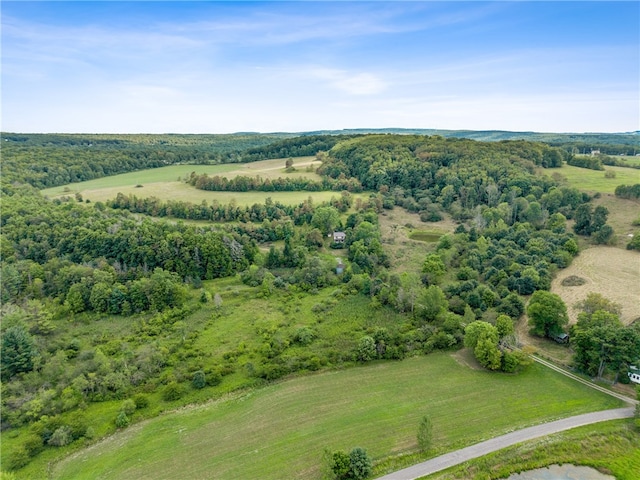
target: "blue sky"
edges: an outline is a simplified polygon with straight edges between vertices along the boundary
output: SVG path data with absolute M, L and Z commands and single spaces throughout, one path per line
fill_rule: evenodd
M 613 2 L 460 2 L 344 2 L 2 2 L 2 130 L 17 132 L 194 133 L 264 132 L 383 127 L 564 132 L 619 132 L 640 130 L 640 2 Z

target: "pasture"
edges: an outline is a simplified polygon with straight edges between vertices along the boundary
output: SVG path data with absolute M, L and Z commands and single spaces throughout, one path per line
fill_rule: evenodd
M 552 282 L 551 291 L 559 295 L 567 305 L 570 323 L 576 323 L 578 310 L 572 308 L 576 303 L 585 299 L 588 293 L 595 292 L 621 305 L 622 309 L 621 319 L 625 325 L 640 317 L 640 256 L 638 252 L 603 246 L 586 248 L 576 257 L 568 268 L 560 270 Z M 572 275 L 587 280 L 583 285 L 573 286 L 563 286 L 561 281 Z
M 312 171 L 307 171 L 307 167 L 314 168 L 320 164 L 312 157 L 293 158 L 295 171 L 285 172 L 285 159 L 268 160 L 243 164 L 195 165 L 176 165 L 139 171 L 46 189 L 41 191 L 43 195 L 54 198 L 80 193 L 84 199 L 94 202 L 112 199 L 119 193 L 135 195 L 140 198 L 157 197 L 163 199 L 181 200 L 186 202 L 199 203 L 203 201 L 225 203 L 234 201 L 239 205 L 250 205 L 263 202 L 268 197 L 286 204 L 299 204 L 311 195 L 317 202 L 328 201 L 333 196 L 337 196 L 338 192 L 262 192 L 218 192 L 198 190 L 183 181 L 193 172 L 200 174 L 205 173 L 211 176 L 219 175 L 229 178 L 240 176 L 259 176 L 263 178 L 294 177 L 303 177 L 317 180 L 321 178 Z
M 625 184 L 630 185 L 640 183 L 640 170 L 625 167 L 605 166 L 603 171 L 592 170 L 568 165 L 564 165 L 559 169 L 553 169 L 553 172 L 557 172 L 566 178 L 569 185 L 588 192 L 596 192 L 613 194 L 617 186 Z M 606 178 L 604 173 L 608 171 L 615 172 L 615 178 Z
M 103 479 L 134 478 L 142 479 L 205 478 L 214 474 L 219 479 L 257 478 L 266 479 L 323 478 L 323 450 L 350 449 L 355 446 L 363 446 L 376 461 L 394 458 L 382 463 L 376 474 L 403 466 L 402 455 L 417 453 L 416 432 L 421 416 L 430 415 L 434 426 L 434 455 L 470 444 L 519 428 L 571 415 L 619 406 L 619 401 L 536 365 L 519 375 L 505 375 L 471 369 L 458 363 L 451 354 L 439 353 L 398 362 L 388 362 L 295 378 L 243 393 L 200 407 L 187 408 L 135 425 L 59 462 L 49 473 L 52 479 L 97 478 Z M 412 455 L 405 460 L 411 462 L 417 459 Z

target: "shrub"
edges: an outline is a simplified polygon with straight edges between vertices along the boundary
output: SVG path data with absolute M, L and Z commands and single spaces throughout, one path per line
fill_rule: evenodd
M 180 399 L 183 394 L 182 387 L 178 383 L 174 381 L 169 383 L 165 388 L 163 392 L 162 396 L 165 401 L 174 401 Z
M 564 286 L 578 286 L 583 285 L 587 282 L 584 278 L 573 275 L 567 277 L 561 281 L 561 285 Z
M 128 399 L 124 400 L 121 407 L 121 411 L 125 413 L 125 414 L 129 416 L 133 414 L 135 411 L 137 407 L 135 401 L 131 399 Z
M 629 250 L 640 250 L 640 233 L 635 233 L 632 238 L 630 242 L 627 244 L 626 249 Z
M 121 411 L 116 418 L 115 423 L 116 427 L 121 428 L 125 428 L 130 424 L 130 420 L 129 418 L 124 411 Z
M 19 447 L 9 454 L 6 465 L 9 470 L 17 470 L 23 467 L 29 463 L 30 459 L 29 455 L 25 447 Z
M 342 451 L 338 451 L 333 453 L 332 458 L 332 465 L 331 467 L 334 474 L 336 480 L 341 480 L 349 478 L 351 468 L 350 467 L 350 460 L 349 455 Z
M 421 421 L 418 431 L 417 436 L 418 446 L 422 452 L 427 452 L 431 448 L 432 444 L 432 424 L 430 419 L 428 416 L 424 416 Z
M 316 335 L 314 330 L 307 326 L 303 326 L 296 331 L 294 335 L 294 341 L 304 346 L 308 345 L 315 339 Z
M 363 336 L 360 340 L 358 345 L 357 356 L 359 361 L 365 362 L 370 361 L 375 358 L 377 354 L 375 346 L 375 342 L 372 337 L 368 336 Z
M 25 439 L 23 445 L 30 457 L 37 455 L 44 447 L 43 439 L 40 435 L 34 434 L 29 434 Z
M 60 447 L 70 444 L 73 440 L 72 430 L 69 426 L 63 425 L 54 431 L 54 432 L 48 441 L 49 445 Z
M 143 409 L 149 406 L 149 400 L 147 396 L 139 393 L 133 396 L 133 401 L 135 404 L 136 409 Z
M 207 385 L 206 378 L 204 371 L 200 370 L 199 370 L 195 372 L 193 376 L 192 383 L 193 388 L 197 389 L 201 389 L 205 387 Z

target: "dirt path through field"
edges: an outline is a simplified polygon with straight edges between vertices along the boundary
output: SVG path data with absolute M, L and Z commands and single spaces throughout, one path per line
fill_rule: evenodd
M 571 324 L 576 322 L 578 311 L 573 307 L 576 303 L 585 299 L 588 293 L 593 292 L 598 293 L 622 306 L 621 320 L 628 325 L 640 316 L 640 253 L 612 247 L 600 246 L 586 249 L 579 254 L 568 268 L 560 271 L 552 283 L 551 291 L 559 295 L 567 305 Z M 583 285 L 575 286 L 563 286 L 561 281 L 571 276 L 578 276 L 586 281 Z

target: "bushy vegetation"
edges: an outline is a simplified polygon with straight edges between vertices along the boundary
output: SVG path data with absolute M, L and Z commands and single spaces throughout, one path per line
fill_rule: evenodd
M 597 156 L 571 156 L 567 161 L 568 165 L 595 170 L 604 170 L 603 164 L 601 159 Z
M 633 185 L 619 185 L 615 190 L 615 194 L 617 197 L 631 199 L 636 199 L 640 198 L 640 184 L 635 184 Z

